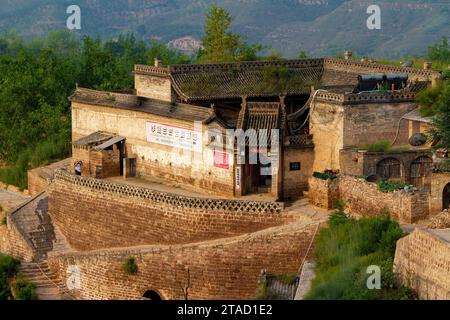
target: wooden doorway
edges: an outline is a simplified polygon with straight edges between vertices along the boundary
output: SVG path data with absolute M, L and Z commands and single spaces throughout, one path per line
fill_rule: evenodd
M 411 184 L 419 188 L 431 188 L 431 176 L 433 164 L 433 160 L 427 156 L 422 156 L 413 161 L 411 165 Z

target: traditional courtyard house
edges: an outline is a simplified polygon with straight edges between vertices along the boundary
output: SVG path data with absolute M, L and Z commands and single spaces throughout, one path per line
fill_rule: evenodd
M 111 171 L 102 167 L 111 157 L 103 157 L 103 164 L 99 165 L 95 157 L 100 151 L 90 151 L 91 159 L 86 158 L 86 150 L 77 147 L 87 136 L 101 132 L 109 134 L 120 158 L 115 171 L 125 176 L 136 175 L 145 179 L 160 178 L 193 186 L 197 189 L 222 196 L 241 196 L 257 193 L 264 193 L 277 200 L 300 198 L 308 188 L 308 179 L 314 171 L 334 170 L 353 175 L 366 175 L 373 179 L 389 179 L 429 187 L 433 159 L 429 147 L 422 139 L 431 121 L 419 116 L 415 99 L 416 93 L 432 84 L 440 75 L 432 71 L 331 58 L 317 59 L 190 65 L 178 65 L 162 67 L 158 60 L 154 66 L 136 65 L 135 70 L 135 90 L 133 94 L 102 92 L 79 88 L 72 97 L 74 153 L 74 161 L 82 161 L 84 175 L 108 177 Z M 237 149 L 237 139 L 230 143 L 229 130 L 240 130 L 244 132 L 255 131 L 258 135 L 252 139 L 247 136 L 245 150 Z M 365 152 L 360 147 L 384 141 L 389 141 L 394 147 L 392 152 Z M 261 129 L 267 130 L 268 148 L 252 142 L 262 142 Z M 271 129 L 280 130 L 275 142 L 270 140 Z M 258 154 L 256 163 L 251 163 L 249 156 L 254 152 Z M 279 162 L 262 163 L 265 156 Z M 269 150 L 272 142 L 278 144 L 277 150 Z M 215 139 L 221 131 L 223 139 Z M 243 152 L 248 156 L 240 160 Z

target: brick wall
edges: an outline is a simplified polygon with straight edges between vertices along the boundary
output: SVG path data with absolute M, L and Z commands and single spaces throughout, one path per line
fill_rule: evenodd
M 169 77 L 163 77 L 157 76 L 147 75 L 136 73 L 135 76 L 135 87 L 137 96 L 150 98 L 159 100 L 168 101 L 173 101 L 172 95 L 173 96 L 171 84 L 171 81 Z
M 303 197 L 303 192 L 308 190 L 308 179 L 312 174 L 312 168 L 314 161 L 314 149 L 310 148 L 299 149 L 293 148 L 284 148 L 284 166 L 283 187 L 284 197 L 287 199 L 297 199 Z M 290 170 L 290 164 L 295 162 L 300 162 L 300 170 L 296 171 Z
M 320 101 L 316 101 L 313 106 L 311 117 L 310 131 L 314 138 L 315 152 L 314 171 L 323 171 L 327 169 L 337 170 L 343 168 L 340 162 L 340 150 L 348 148 L 358 147 L 366 144 L 370 144 L 385 140 L 393 143 L 396 138 L 396 145 L 408 145 L 409 136 L 409 123 L 405 120 L 399 121 L 403 116 L 417 107 L 415 103 L 406 102 L 398 103 L 372 103 L 345 105 L 338 103 Z M 398 134 L 396 129 L 400 123 Z
M 345 201 L 346 209 L 356 216 L 376 216 L 389 211 L 394 219 L 404 223 L 414 223 L 421 219 L 426 218 L 429 214 L 429 193 L 425 191 L 411 191 L 407 193 L 402 190 L 388 193 L 383 193 L 379 191 L 377 185 L 364 180 L 344 175 L 340 175 L 338 179 L 326 181 L 312 177 L 310 180 L 310 191 L 308 193 L 312 203 L 324 207 L 333 208 L 337 200 L 341 200 Z
M 309 177 L 309 187 L 308 196 L 312 204 L 316 206 L 321 207 L 327 209 L 331 209 L 336 207 L 336 201 L 339 200 L 339 185 L 336 180 L 326 180 L 320 179 L 313 177 Z
M 255 299 L 258 280 L 262 270 L 277 274 L 296 273 L 304 258 L 313 237 L 318 227 L 317 223 L 297 223 L 292 225 L 261 231 L 254 234 L 196 244 L 171 246 L 154 246 L 135 248 L 106 250 L 82 253 L 73 253 L 49 258 L 50 269 L 58 274 L 65 284 L 67 277 L 67 265 L 77 265 L 81 272 L 81 290 L 75 290 L 76 296 L 83 299 L 140 299 L 146 290 L 155 290 L 166 299 L 185 300 L 184 288 L 189 282 L 188 299 Z M 136 275 L 126 275 L 121 267 L 127 256 L 134 256 L 139 270 Z
M 137 111 L 123 110 L 112 107 L 88 105 L 74 102 L 72 106 L 72 139 L 76 140 L 97 131 L 103 131 L 108 132 L 126 137 L 126 154 L 136 156 L 136 170 L 138 176 L 149 179 L 155 177 L 189 185 L 194 189 L 220 195 L 233 196 L 234 192 L 234 170 L 233 155 L 229 154 L 230 165 L 228 169 L 214 167 L 214 151 L 206 146 L 208 139 L 206 132 L 207 126 L 203 127 L 204 133 L 203 138 L 204 145 L 202 155 L 189 150 L 177 149 L 164 145 L 148 142 L 146 136 L 146 122 L 148 121 L 170 125 L 187 129 L 194 130 L 194 122 L 174 119 Z M 78 152 L 74 149 L 74 157 L 87 160 L 88 156 Z
M 399 274 L 403 283 L 417 291 L 420 299 L 433 300 L 450 300 L 450 245 L 449 241 L 450 237 L 450 230 L 436 230 L 416 229 L 413 233 L 401 239 L 397 243 L 394 265 L 394 271 Z
M 73 171 L 73 163 L 72 158 L 69 158 L 56 162 L 44 167 L 40 167 L 32 170 L 29 170 L 27 174 L 28 176 L 28 189 L 29 195 L 33 196 L 45 190 L 50 183 L 54 176 L 55 170 L 62 168 L 68 168 Z
M 76 177 L 68 173 L 57 174 L 49 190 L 49 214 L 73 247 L 79 250 L 91 250 L 103 248 L 149 244 L 167 244 L 186 243 L 239 235 L 286 223 L 291 219 L 282 213 L 282 204 L 271 202 L 256 202 L 231 200 L 191 198 L 158 192 L 143 188 L 108 182 L 91 178 Z
M 18 228 L 15 222 L 11 217 L 11 214 L 14 214 L 15 211 L 9 214 L 7 220 L 7 225 L 0 225 L 0 252 L 9 255 L 19 258 L 27 262 L 30 262 L 34 260 L 34 252 L 31 244 L 29 244 Z

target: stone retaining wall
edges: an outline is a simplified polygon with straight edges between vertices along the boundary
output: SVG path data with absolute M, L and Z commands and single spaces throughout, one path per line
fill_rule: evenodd
M 72 292 L 80 299 L 141 299 L 146 290 L 152 290 L 160 294 L 163 299 L 173 299 L 182 300 L 186 299 L 186 287 L 188 300 L 207 299 L 255 299 L 258 280 L 262 270 L 277 274 L 295 274 L 303 261 L 313 238 L 319 228 L 319 224 L 308 222 L 274 228 L 247 235 L 194 244 L 170 246 L 154 246 L 73 253 L 50 257 L 48 263 L 51 270 L 59 275 L 64 284 L 68 278 L 67 266 L 76 266 L 81 272 L 81 289 Z M 134 275 L 129 275 L 124 272 L 122 266 L 128 256 L 134 256 L 139 272 Z
M 115 247 L 155 244 L 180 244 L 234 236 L 284 224 L 291 221 L 290 217 L 283 213 L 283 203 L 201 198 L 195 198 L 155 191 L 145 188 L 72 175 L 65 170 L 56 171 L 54 182 L 49 189 L 49 214 L 71 245 L 78 250 L 91 250 Z
M 338 200 L 343 200 L 348 211 L 357 216 L 374 216 L 382 214 L 389 211 L 394 219 L 404 223 L 414 223 L 421 219 L 426 218 L 429 214 L 429 205 L 430 197 L 428 192 L 424 191 L 412 191 L 408 192 L 400 191 L 385 193 L 379 192 L 376 184 L 368 182 L 362 179 L 341 175 L 338 179 L 325 181 L 314 177 L 310 178 L 310 189 L 308 194 L 313 204 L 329 209 L 333 209 Z
M 444 230 L 438 230 L 416 229 L 413 233 L 401 239 L 397 242 L 397 246 L 394 264 L 394 271 L 399 274 L 404 284 L 413 288 L 417 292 L 420 299 L 433 300 L 450 300 L 450 229 Z

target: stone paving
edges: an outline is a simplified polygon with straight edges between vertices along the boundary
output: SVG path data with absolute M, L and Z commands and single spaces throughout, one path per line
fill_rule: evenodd
M 0 205 L 3 209 L 4 211 L 8 211 L 18 206 L 26 201 L 29 197 L 22 194 L 2 189 L 0 189 Z

